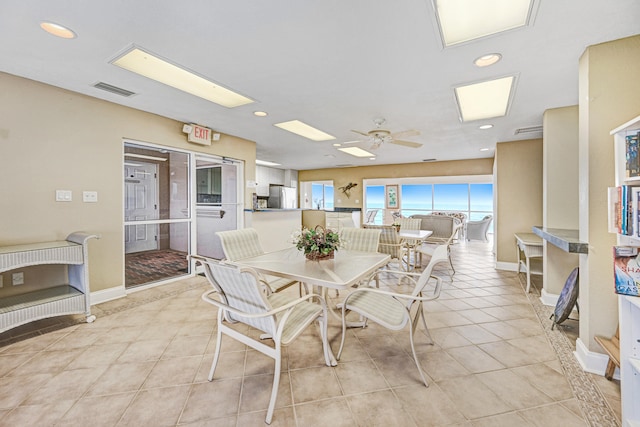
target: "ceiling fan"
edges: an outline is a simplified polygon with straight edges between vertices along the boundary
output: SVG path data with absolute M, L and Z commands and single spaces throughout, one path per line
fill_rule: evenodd
M 382 125 L 387 121 L 383 118 L 374 118 L 373 121 L 376 128 L 366 132 L 355 130 L 351 131 L 367 137 L 366 141 L 371 143 L 370 149 L 377 149 L 384 143 L 390 143 L 415 148 L 421 147 L 423 144 L 415 142 L 396 139 L 398 138 L 415 136 L 420 135 L 420 132 L 416 130 L 409 130 L 393 133 L 386 129 L 382 129 Z M 359 140 L 347 142 L 344 144 L 363 142 Z

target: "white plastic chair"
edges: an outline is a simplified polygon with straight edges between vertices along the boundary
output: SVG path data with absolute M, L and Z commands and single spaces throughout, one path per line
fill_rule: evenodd
M 258 234 L 256 230 L 252 228 L 239 229 L 216 232 L 221 241 L 226 260 L 234 262 L 249 257 L 261 255 L 265 253 L 261 246 Z M 268 284 L 272 292 L 279 292 L 298 282 L 288 279 L 264 274 L 264 278 Z
M 400 270 L 404 269 L 404 253 L 406 250 L 403 239 L 399 236 L 396 227 L 389 225 L 382 225 L 364 224 L 365 229 L 373 229 L 381 231 L 378 249 L 378 252 L 388 254 L 390 255 L 392 260 L 394 259 L 398 261 Z
M 486 215 L 482 220 L 476 221 L 467 221 L 466 241 L 475 240 L 481 240 L 487 242 L 487 232 L 489 227 L 492 220 L 492 215 Z
M 341 237 L 340 239 L 342 247 L 347 250 L 370 252 L 378 252 L 381 230 L 365 228 L 344 228 L 341 232 Z
M 414 336 L 418 323 L 418 318 L 422 319 L 425 334 L 429 340 L 429 344 L 433 344 L 426 322 L 423 310 L 423 302 L 436 299 L 440 294 L 443 279 L 432 275 L 434 266 L 447 260 L 447 251 L 446 246 L 439 246 L 434 252 L 428 265 L 422 273 L 417 273 L 389 270 L 382 270 L 378 272 L 400 275 L 410 279 L 414 286 L 412 294 L 404 294 L 382 290 L 370 287 L 361 287 L 348 294 L 342 305 L 342 334 L 341 343 L 337 358 L 339 361 L 344 346 L 347 323 L 346 317 L 350 311 L 358 313 L 361 317 L 374 322 L 390 330 L 402 330 L 410 321 L 409 333 L 413 357 L 424 384 L 428 387 L 427 381 L 421 368 L 415 351 Z M 430 279 L 435 279 L 435 284 L 428 295 L 426 289 Z
M 216 260 L 199 256 L 190 256 L 205 267 L 205 275 L 214 289 L 203 293 L 202 299 L 218 308 L 215 352 L 208 378 L 209 382 L 213 379 L 220 355 L 222 335 L 226 335 L 274 359 L 275 363 L 274 376 L 271 395 L 265 420 L 267 424 L 271 423 L 275 405 L 281 372 L 282 347 L 288 345 L 317 319 L 319 323 L 325 361 L 327 366 L 335 366 L 337 363 L 331 352 L 327 338 L 327 307 L 324 299 L 320 295 L 310 294 L 297 298 L 280 293 L 265 292 L 263 287 L 268 286 L 253 269 L 243 268 Z M 243 323 L 268 334 L 273 340 L 273 348 L 251 337 L 250 330 L 230 328 L 224 320 Z M 217 293 L 219 299 L 214 298 Z

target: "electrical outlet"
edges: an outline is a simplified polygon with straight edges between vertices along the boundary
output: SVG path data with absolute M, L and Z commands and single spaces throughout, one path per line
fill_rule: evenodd
M 24 274 L 23 272 L 19 272 L 17 273 L 13 273 L 12 276 L 12 282 L 13 286 L 19 285 L 23 285 L 24 283 Z
M 83 202 L 92 202 L 94 203 L 98 201 L 98 195 L 97 191 L 83 191 Z

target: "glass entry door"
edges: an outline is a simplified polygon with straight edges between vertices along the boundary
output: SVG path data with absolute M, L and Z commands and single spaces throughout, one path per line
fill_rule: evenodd
M 186 257 L 190 252 L 191 239 L 190 162 L 189 153 L 130 142 L 124 142 L 124 229 L 125 251 L 125 285 L 126 289 L 190 274 L 190 267 Z
M 197 154 L 195 159 L 196 169 L 195 177 L 196 183 L 196 246 L 197 254 L 217 259 L 224 258 L 221 242 L 215 232 L 237 229 L 242 220 L 243 208 L 241 188 L 239 184 L 241 180 L 241 164 L 227 159 L 221 159 Z

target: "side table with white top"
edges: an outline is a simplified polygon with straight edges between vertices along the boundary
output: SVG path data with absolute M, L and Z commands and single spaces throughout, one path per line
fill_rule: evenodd
M 532 258 L 541 259 L 543 255 L 543 239 L 532 233 L 515 233 L 516 244 L 518 264 L 518 273 L 520 273 L 522 265 L 526 269 L 527 277 L 526 293 L 530 292 L 531 278 L 531 274 L 542 275 L 542 269 L 532 269 L 531 262 Z M 521 258 L 524 254 L 524 260 Z

